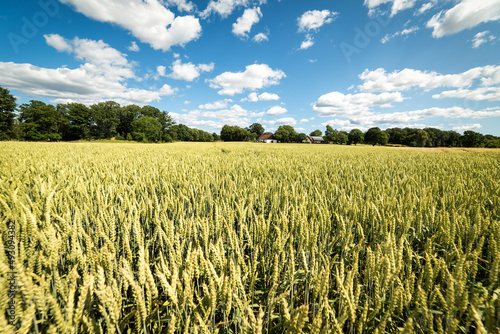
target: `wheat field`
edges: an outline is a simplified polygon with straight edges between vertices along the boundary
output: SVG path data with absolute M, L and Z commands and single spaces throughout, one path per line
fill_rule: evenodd
M 500 333 L 500 150 L 481 152 L 414 150 L 361 146 L 224 143 L 133 144 L 61 143 L 0 143 L 0 333 Z M 9 228 L 14 236 L 14 254 L 11 246 Z

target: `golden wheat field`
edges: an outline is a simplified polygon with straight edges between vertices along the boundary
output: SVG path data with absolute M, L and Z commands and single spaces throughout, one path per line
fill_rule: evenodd
M 128 144 L 68 143 L 0 143 L 0 333 L 500 333 L 500 151 L 481 152 L 413 150 L 360 146 L 224 143 Z

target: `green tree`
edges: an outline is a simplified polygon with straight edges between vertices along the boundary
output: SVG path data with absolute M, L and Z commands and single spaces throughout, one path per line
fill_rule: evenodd
M 149 116 L 142 116 L 132 122 L 133 133 L 132 134 L 134 140 L 139 141 L 143 141 L 144 137 L 148 142 L 157 142 L 161 140 L 162 136 L 161 125 L 156 118 Z
M 68 121 L 68 125 L 64 135 L 63 134 L 63 139 L 68 140 L 75 140 L 88 139 L 90 135 L 91 113 L 90 109 L 86 106 L 82 104 L 78 103 L 69 103 L 67 104 L 60 104 L 56 107 L 61 112 L 65 114 Z
M 214 132 L 213 134 L 212 132 L 212 134 L 214 141 L 219 141 L 220 139 L 220 135 Z
M 415 134 L 415 141 L 418 147 L 422 147 L 426 146 L 428 139 L 429 141 L 429 136 L 426 131 L 419 129 L 418 129 Z
M 116 131 L 124 136 L 128 133 L 132 133 L 133 131 L 132 122 L 138 118 L 142 115 L 141 111 L 141 107 L 134 105 L 128 105 L 120 108 L 116 110 L 116 117 L 118 118 L 119 122 L 117 126 Z
M 351 144 L 357 145 L 359 143 L 363 143 L 364 137 L 364 135 L 362 131 L 358 129 L 354 129 L 350 131 L 348 135 L 348 142 Z
M 253 123 L 253 124 L 249 126 L 246 130 L 252 133 L 256 134 L 256 136 L 257 138 L 263 134 L 264 134 L 265 130 L 263 126 L 259 123 Z
M 373 128 L 368 129 L 366 133 L 364 135 L 364 142 L 368 144 L 372 144 L 374 147 L 378 142 L 378 137 L 381 133 L 382 132 L 380 128 L 376 127 L 371 127 Z
M 297 136 L 297 142 L 301 143 L 307 140 L 307 135 L 304 133 L 299 133 Z
M 344 131 L 340 131 L 338 134 L 338 144 L 346 144 L 348 141 L 348 133 Z
M 281 125 L 277 130 L 274 135 L 277 139 L 279 141 L 283 143 L 289 142 L 297 140 L 298 134 L 292 126 L 288 125 Z
M 323 137 L 327 143 L 331 142 L 332 143 L 338 143 L 338 136 L 339 132 L 331 127 L 332 126 L 328 125 L 326 127 L 325 136 Z
M 220 136 L 223 141 L 244 141 L 249 136 L 249 132 L 241 127 L 237 126 L 224 125 L 221 131 L 221 135 Z
M 377 144 L 383 146 L 387 145 L 389 140 L 389 135 L 387 132 L 383 131 L 379 132 L 381 133 L 378 133 L 376 141 Z
M 61 111 L 56 109 L 53 105 L 49 105 L 37 100 L 31 100 L 29 104 L 22 104 L 20 107 L 20 117 L 22 136 L 25 140 L 36 141 L 56 141 L 62 139 L 62 130 L 67 126 L 67 120 L 65 116 Z
M 99 139 L 110 138 L 114 137 L 117 133 L 117 128 L 120 122 L 118 117 L 118 113 L 121 108 L 119 104 L 113 101 L 108 101 L 95 104 L 91 106 L 91 127 L 90 131 L 92 136 Z
M 10 91 L 0 86 L 0 140 L 8 140 L 13 138 L 14 136 L 15 116 L 14 112 L 17 106 L 16 102 L 16 98 L 10 94 Z
M 321 131 L 318 129 L 315 130 L 310 133 L 310 136 L 322 136 L 322 131 Z
M 470 131 L 465 131 L 462 137 L 461 138 L 462 146 L 467 147 L 481 147 L 484 145 L 485 141 L 485 136 L 480 133 L 479 133 L 469 130 Z

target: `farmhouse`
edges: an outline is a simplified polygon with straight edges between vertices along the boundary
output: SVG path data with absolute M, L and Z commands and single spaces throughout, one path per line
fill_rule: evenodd
M 307 136 L 307 140 L 311 143 L 316 144 L 320 144 L 325 143 L 325 140 L 320 136 Z
M 278 141 L 275 137 L 274 134 L 270 133 L 266 133 L 258 137 L 257 141 L 259 142 L 268 143 L 278 143 Z

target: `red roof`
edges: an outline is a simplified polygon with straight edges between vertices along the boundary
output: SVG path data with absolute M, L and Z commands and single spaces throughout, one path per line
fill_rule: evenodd
M 260 136 L 259 136 L 257 140 L 259 141 L 263 140 L 274 139 L 274 135 L 271 133 L 267 133 L 269 134 L 264 134 Z

